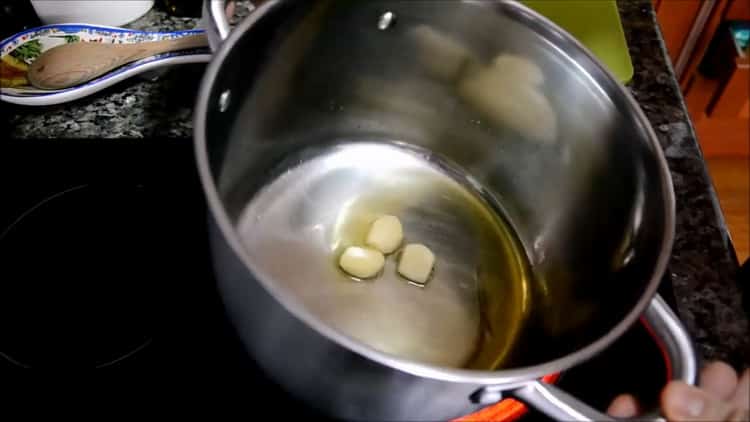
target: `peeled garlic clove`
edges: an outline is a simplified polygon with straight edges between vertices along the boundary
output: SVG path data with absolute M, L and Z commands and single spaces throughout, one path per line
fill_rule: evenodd
M 351 246 L 346 249 L 339 259 L 339 265 L 345 272 L 355 277 L 364 279 L 376 276 L 382 269 L 385 263 L 385 259 L 382 253 L 373 249 L 363 247 Z
M 390 215 L 384 215 L 374 221 L 367 235 L 365 243 L 369 246 L 374 248 L 385 254 L 389 254 L 396 250 L 401 243 L 403 238 L 403 229 L 401 223 L 397 217 Z
M 553 143 L 557 137 L 557 120 L 556 113 L 548 99 L 537 87 L 530 83 L 520 83 L 512 78 L 507 77 L 498 67 L 492 66 L 487 68 L 473 69 L 459 82 L 458 92 L 461 97 L 494 124 L 501 127 L 506 126 L 515 130 L 528 139 L 545 143 Z
M 455 39 L 431 27 L 424 25 L 419 25 L 410 30 L 410 35 L 417 45 L 417 50 L 416 60 L 427 70 L 429 74 L 435 78 L 447 81 L 454 81 L 459 75 L 462 68 L 467 61 L 477 61 L 469 49 Z
M 535 63 L 524 57 L 510 54 L 501 54 L 494 59 L 492 63 L 502 73 L 504 77 L 516 83 L 528 83 L 537 86 L 542 85 L 544 81 L 544 75 L 540 67 Z
M 432 271 L 435 261 L 435 257 L 432 251 L 422 244 L 408 244 L 403 249 L 397 269 L 398 273 L 409 280 L 418 283 L 423 284 L 427 282 Z

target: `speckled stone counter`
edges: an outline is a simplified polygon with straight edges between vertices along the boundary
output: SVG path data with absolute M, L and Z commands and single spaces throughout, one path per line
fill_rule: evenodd
M 619 0 L 619 6 L 635 71 L 634 77 L 628 86 L 650 120 L 666 153 L 673 179 L 677 203 L 676 236 L 673 253 L 667 272 L 664 285 L 674 297 L 678 313 L 687 326 L 697 345 L 700 353 L 705 359 L 724 359 L 739 367 L 750 365 L 750 347 L 748 317 L 743 310 L 741 289 L 736 280 L 738 265 L 695 135 L 671 68 L 666 58 L 664 45 L 656 24 L 650 0 Z M 122 83 L 96 95 L 68 104 L 39 108 L 10 106 L 5 108 L 0 120 L 12 138 L 184 138 L 188 143 L 192 128 L 191 113 L 203 66 L 191 65 L 160 75 L 157 80 L 136 79 Z M 154 10 L 129 26 L 149 30 L 161 30 L 193 28 L 198 20 L 168 17 L 165 13 Z M 247 7 L 238 7 L 238 19 L 247 13 Z
M 680 316 L 687 326 L 702 356 L 706 359 L 725 359 L 739 367 L 750 365 L 750 348 L 748 318 L 742 307 L 742 292 L 737 280 L 738 264 L 715 193 L 674 75 L 665 53 L 665 47 L 657 26 L 651 2 L 647 0 L 619 1 L 620 11 L 635 71 L 634 76 L 628 86 L 649 119 L 663 147 L 672 175 L 676 199 L 676 234 L 673 252 L 666 276 L 671 283 Z

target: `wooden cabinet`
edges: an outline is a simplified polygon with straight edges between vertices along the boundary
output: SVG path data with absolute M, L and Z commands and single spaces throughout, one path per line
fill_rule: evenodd
M 656 0 L 657 18 L 660 24 L 664 40 L 670 57 L 673 63 L 676 63 L 683 48 L 693 25 L 700 11 L 703 0 Z
M 708 156 L 750 156 L 750 63 L 747 56 L 728 43 L 734 42 L 728 28 L 729 21 L 750 21 L 750 3 L 746 0 L 653 0 L 664 39 L 700 141 L 704 154 Z M 711 67 L 715 68 L 713 72 L 705 71 Z

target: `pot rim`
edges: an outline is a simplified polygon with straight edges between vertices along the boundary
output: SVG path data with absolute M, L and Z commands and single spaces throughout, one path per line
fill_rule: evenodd
M 546 38 L 555 38 L 577 53 L 582 55 L 604 74 L 616 92 L 626 100 L 627 108 L 646 135 L 645 141 L 656 156 L 659 170 L 661 188 L 664 193 L 665 231 L 657 260 L 646 288 L 633 308 L 608 333 L 582 348 L 559 358 L 536 365 L 511 369 L 487 370 L 459 369 L 426 364 L 402 358 L 379 351 L 344 334 L 327 325 L 284 292 L 268 275 L 254 269 L 223 207 L 209 164 L 206 134 L 206 117 L 209 107 L 208 101 L 221 67 L 237 43 L 252 26 L 266 14 L 286 0 L 270 0 L 257 8 L 236 27 L 223 42 L 205 71 L 200 87 L 194 114 L 194 145 L 199 174 L 211 214 L 229 246 L 264 289 L 290 313 L 329 340 L 365 358 L 386 366 L 417 376 L 441 381 L 482 385 L 516 385 L 568 369 L 598 354 L 623 334 L 643 313 L 655 294 L 671 254 L 675 228 L 675 200 L 671 177 L 665 157 L 654 131 L 640 107 L 624 86 L 614 76 L 586 47 L 554 23 L 520 3 L 497 0 L 487 1 L 467 0 L 483 7 L 491 7 L 499 11 L 508 12 L 535 29 L 544 28 Z

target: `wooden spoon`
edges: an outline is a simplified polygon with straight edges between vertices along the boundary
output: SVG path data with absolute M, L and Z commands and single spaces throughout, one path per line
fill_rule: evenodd
M 130 62 L 163 53 L 180 50 L 204 47 L 208 45 L 206 34 L 198 34 L 167 40 L 126 44 L 107 44 L 91 42 L 79 42 L 58 46 L 44 52 L 33 62 L 28 71 L 28 78 L 32 85 L 41 89 L 61 89 L 81 84 L 100 76 Z

